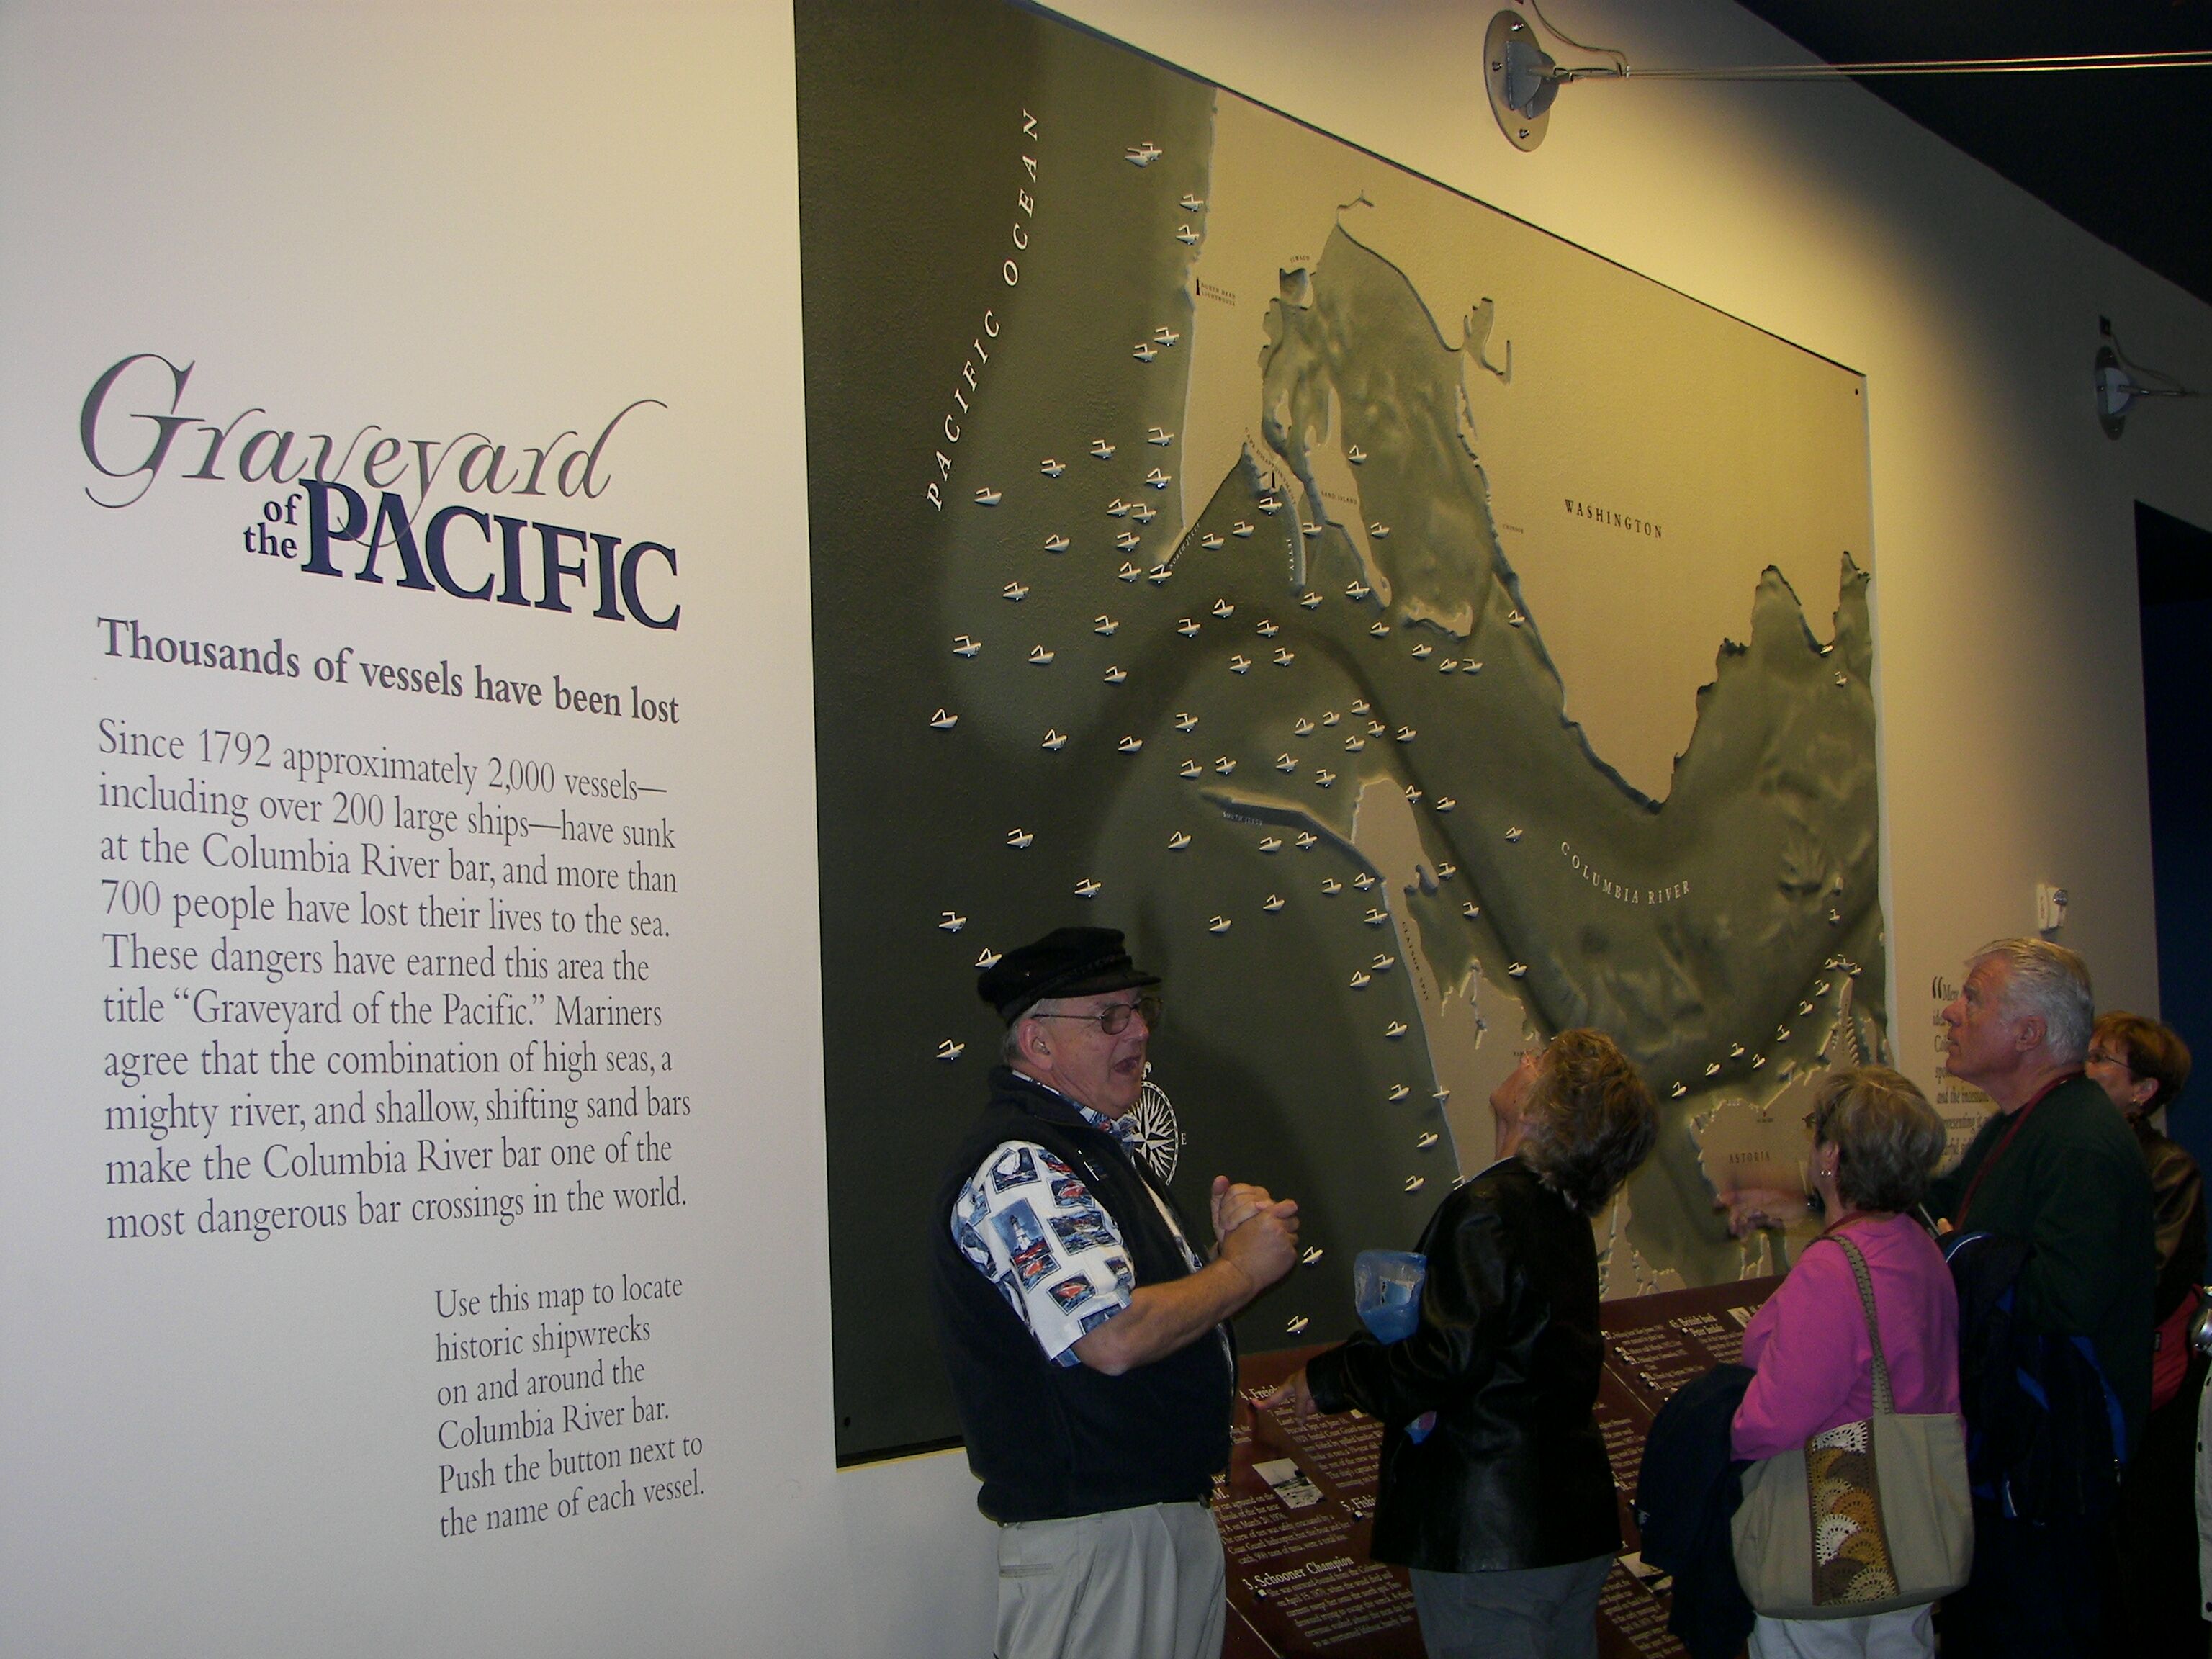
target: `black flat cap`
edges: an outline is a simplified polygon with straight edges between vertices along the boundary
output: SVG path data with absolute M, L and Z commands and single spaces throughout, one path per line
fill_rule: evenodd
M 1042 1000 L 1082 996 L 1160 984 L 1159 976 L 1138 970 L 1126 949 L 1122 933 L 1116 929 L 1079 927 L 1058 928 L 1034 943 L 1006 953 L 977 980 L 978 994 L 1010 1025 L 1031 1006 Z

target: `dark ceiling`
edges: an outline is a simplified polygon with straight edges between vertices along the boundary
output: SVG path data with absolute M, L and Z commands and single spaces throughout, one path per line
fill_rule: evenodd
M 2027 191 L 2094 235 L 2212 303 L 2212 67 L 2174 70 L 1960 76 L 1867 77 L 1864 85 L 1913 119 Z M 1741 0 L 1747 9 L 1829 63 L 2212 49 L 2212 0 Z

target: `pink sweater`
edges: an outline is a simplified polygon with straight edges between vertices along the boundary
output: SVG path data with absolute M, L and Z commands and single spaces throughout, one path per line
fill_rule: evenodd
M 1814 1433 L 1872 1415 L 1872 1349 L 1849 1256 L 1832 1241 L 1808 1246 L 1780 1287 L 1753 1317 L 1744 1334 L 1744 1362 L 1757 1372 L 1733 1420 L 1732 1444 L 1735 1456 L 1759 1460 L 1800 1446 Z M 1838 1231 L 1859 1248 L 1870 1273 L 1896 1411 L 1902 1413 L 1956 1413 L 1960 1408 L 1956 1297 L 1949 1271 L 1937 1247 L 1921 1226 L 1906 1216 L 1852 1219 Z

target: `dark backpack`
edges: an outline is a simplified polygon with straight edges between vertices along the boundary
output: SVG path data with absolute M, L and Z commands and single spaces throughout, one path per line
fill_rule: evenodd
M 1994 1504 L 2004 1516 L 2037 1524 L 2057 1521 L 2101 1522 L 2110 1513 L 2128 1453 L 2124 1414 L 2087 1337 L 2051 1335 L 2027 1328 L 2015 1312 L 2018 1275 L 2033 1254 L 2032 1243 L 1977 1231 L 1942 1241 L 1960 1303 L 1960 1397 L 1968 1429 L 1969 1475 L 1976 1498 Z

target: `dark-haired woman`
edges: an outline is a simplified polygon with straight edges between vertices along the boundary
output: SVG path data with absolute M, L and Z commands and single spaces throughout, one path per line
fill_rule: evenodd
M 1656 1110 L 1648 1088 L 1612 1040 L 1594 1030 L 1569 1030 L 1522 1061 L 1492 1097 L 1497 1161 L 1443 1200 L 1420 1240 L 1428 1267 L 1415 1331 L 1389 1346 L 1363 1334 L 1315 1359 L 1273 1397 L 1294 1401 L 1301 1414 L 1361 1408 L 1385 1424 L 1372 1556 L 1410 1567 L 1424 1639 L 1431 1659 L 1582 1659 L 1596 1654 L 1595 1615 L 1600 1592 L 1620 1541 L 1613 1477 L 1593 1414 L 1602 1358 L 1598 1272 L 1591 1221 L 1652 1147 Z M 1419 1441 L 1407 1430 L 1423 1417 L 1433 1425 Z
M 2198 1414 L 2207 1364 L 2188 1345 L 2188 1328 L 2198 1308 L 2196 1287 L 2206 1267 L 2207 1231 L 2203 1177 L 2193 1158 L 2157 1127 L 2158 1114 L 2173 1105 L 2188 1081 L 2191 1056 L 2185 1042 L 2172 1028 L 2131 1012 L 2113 1010 L 2097 1018 L 2088 1047 L 2085 1069 L 2130 1123 L 2142 1152 L 2153 1192 L 2158 1265 L 2150 1410 L 2126 1470 L 2114 1519 L 2118 1578 L 2107 1619 L 2107 1647 L 2118 1653 L 2177 1653 L 2204 1645 L 2203 1607 L 2194 1539 L 2193 1491 Z
M 1814 1437 L 1873 1416 L 1873 1349 L 1856 1277 L 1847 1252 L 1831 1241 L 1848 1238 L 1867 1264 L 1897 1413 L 1954 1416 L 1960 1411 L 1957 1299 L 1949 1270 L 1931 1237 L 1912 1217 L 1945 1147 L 1945 1126 L 1915 1085 L 1888 1067 L 1863 1066 L 1830 1074 L 1814 1095 L 1808 1183 L 1823 1205 L 1828 1224 L 1745 1330 L 1744 1360 L 1756 1373 L 1734 1419 L 1732 1444 L 1737 1457 L 1756 1460 L 1803 1447 Z M 1929 1605 L 1863 1617 L 1807 1620 L 1758 1619 L 1748 1645 L 1752 1659 L 1929 1659 L 1935 1650 Z

